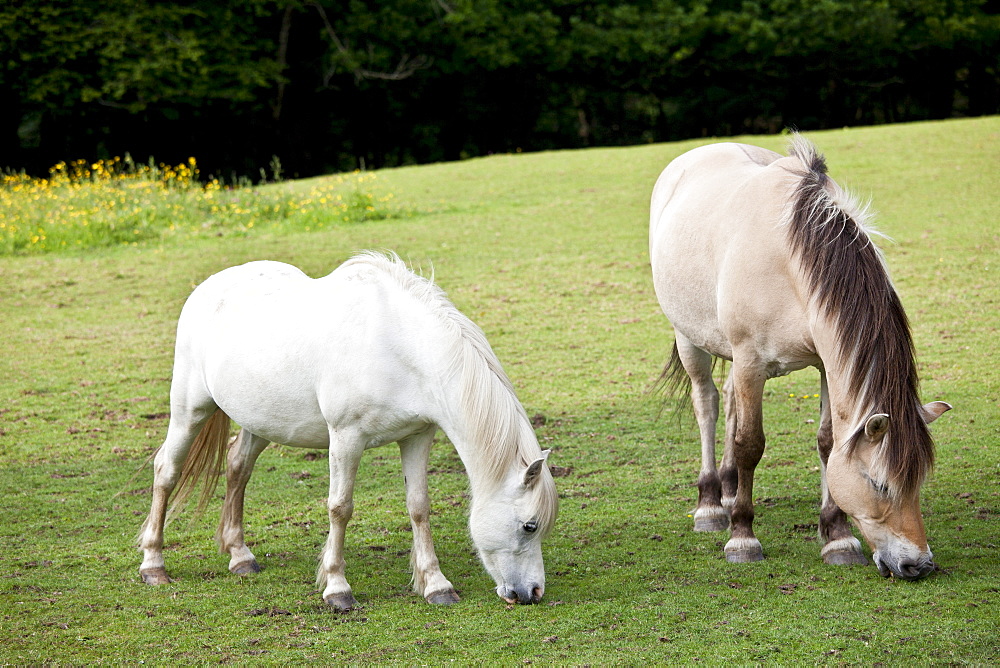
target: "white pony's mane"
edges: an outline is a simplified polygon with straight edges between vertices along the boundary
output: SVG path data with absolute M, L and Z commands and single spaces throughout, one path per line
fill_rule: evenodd
M 367 264 L 393 278 L 402 290 L 425 305 L 455 337 L 456 349 L 449 375 L 461 377 L 463 384 L 461 413 L 464 417 L 470 443 L 477 447 L 475 469 L 467 472 L 489 491 L 495 491 L 505 480 L 512 466 L 526 467 L 541 456 L 528 416 L 516 396 L 514 388 L 481 329 L 454 306 L 443 290 L 429 279 L 416 274 L 394 253 L 364 251 L 352 257 L 344 265 Z M 555 487 L 547 467 L 543 467 L 542 479 L 534 487 L 533 507 L 540 530 L 547 532 L 554 522 L 557 503 Z

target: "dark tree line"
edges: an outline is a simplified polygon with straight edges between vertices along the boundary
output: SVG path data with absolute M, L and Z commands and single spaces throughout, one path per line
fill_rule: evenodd
M 1000 113 L 1000 1 L 992 0 L 488 0 L 9 0 L 0 9 L 0 165 L 38 172 L 61 160 L 121 155 L 175 162 L 194 154 L 208 172 L 254 174 L 277 154 L 289 174 L 305 175 L 355 168 L 447 160 L 496 152 L 642 143 L 698 136 L 777 131 L 786 126 L 809 129 Z

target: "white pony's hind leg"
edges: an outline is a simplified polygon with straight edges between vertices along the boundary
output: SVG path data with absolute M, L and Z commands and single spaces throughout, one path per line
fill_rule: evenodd
M 434 548 L 429 523 L 429 503 L 427 479 L 427 466 L 430 448 L 436 428 L 432 427 L 419 434 L 403 439 L 399 443 L 406 493 L 406 501 L 413 533 L 413 548 L 411 556 L 414 590 L 432 604 L 456 604 L 460 599 L 451 582 L 442 574 Z
M 257 458 L 270 442 L 242 428 L 230 446 L 228 457 L 226 477 L 226 494 L 216 538 L 221 552 L 230 554 L 229 571 L 238 575 L 244 575 L 260 572 L 261 569 L 250 549 L 246 546 L 243 525 L 244 498 L 246 486 L 250 478 Z
M 701 467 L 697 484 L 699 492 L 698 503 L 694 513 L 694 531 L 723 531 L 729 526 L 729 514 L 721 502 L 721 484 L 716 464 L 715 443 L 719 404 L 719 394 L 712 376 L 712 356 L 689 342 L 685 337 L 675 330 L 675 342 L 678 358 L 691 380 L 691 395 L 694 412 L 699 427 L 701 448 Z
M 346 611 L 359 607 L 345 576 L 344 542 L 347 525 L 353 514 L 353 493 L 357 471 L 364 449 L 364 443 L 358 435 L 339 433 L 331 429 L 329 454 L 330 484 L 328 503 L 330 529 L 327 541 L 320 558 L 320 564 L 317 575 L 317 586 L 322 588 L 322 595 L 325 602 L 338 610 Z
M 167 574 L 162 551 L 168 501 L 180 478 L 184 463 L 192 444 L 216 408 L 214 404 L 209 408 L 194 411 L 172 412 L 166 438 L 154 457 L 154 479 L 152 489 L 152 499 L 150 511 L 140 531 L 137 541 L 138 547 L 143 553 L 144 557 L 140 567 L 140 575 L 145 583 L 154 585 L 165 584 L 171 581 Z

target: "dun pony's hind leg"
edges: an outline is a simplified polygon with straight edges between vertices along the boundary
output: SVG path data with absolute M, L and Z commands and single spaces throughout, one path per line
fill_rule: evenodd
M 765 443 L 762 421 L 762 398 L 766 375 L 755 365 L 742 364 L 734 354 L 732 377 L 736 418 L 735 437 L 733 441 L 733 456 L 737 471 L 737 489 L 731 515 L 731 537 L 725 547 L 727 561 L 737 563 L 758 561 L 764 559 L 761 544 L 754 534 L 752 525 L 754 517 L 753 500 L 753 483 L 755 469 L 763 453 Z
M 825 372 L 821 371 L 821 417 L 817 440 L 821 469 L 821 482 L 822 504 L 819 522 L 819 532 L 823 545 L 821 552 L 824 562 L 831 565 L 863 565 L 868 563 L 863 553 L 861 544 L 852 532 L 845 513 L 835 502 L 829 492 L 827 482 L 827 462 L 833 445 L 832 418 Z
M 429 522 L 429 504 L 427 478 L 427 466 L 430 447 L 437 428 L 431 427 L 425 431 L 402 440 L 399 443 L 406 493 L 406 501 L 413 533 L 413 549 L 411 555 L 414 590 L 432 604 L 453 604 L 460 600 L 452 584 L 441 572 L 438 559 L 434 550 Z
M 701 444 L 701 467 L 697 484 L 699 492 L 698 502 L 694 514 L 694 531 L 722 531 L 729 525 L 729 516 L 721 501 L 721 482 L 716 466 L 715 443 L 719 404 L 718 391 L 712 377 L 712 355 L 692 345 L 681 333 L 675 332 L 676 350 L 680 361 L 691 380 L 691 395 L 694 412 L 699 428 Z
M 137 541 L 139 549 L 143 551 L 144 558 L 140 566 L 140 575 L 145 583 L 155 585 L 165 584 L 171 581 L 166 571 L 162 550 L 163 546 L 163 534 L 169 498 L 180 478 L 183 465 L 192 444 L 205 424 L 217 408 L 213 404 L 209 407 L 191 411 L 172 411 L 166 438 L 154 457 L 154 477 L 150 512 L 142 527 Z
M 344 542 L 347 525 L 353 514 L 353 493 L 357 471 L 365 445 L 359 435 L 338 432 L 331 429 L 329 454 L 330 484 L 328 503 L 330 529 L 327 541 L 321 556 L 317 577 L 317 586 L 322 587 L 322 595 L 325 602 L 338 610 L 345 611 L 358 607 L 358 603 L 354 597 L 345 575 Z
M 246 546 L 243 525 L 244 498 L 246 486 L 250 478 L 257 458 L 270 442 L 242 428 L 229 448 L 226 476 L 226 494 L 216 538 L 221 552 L 231 556 L 229 567 L 230 572 L 239 575 L 245 575 L 260 572 L 261 569 L 250 549 Z
M 727 511 L 731 512 L 736 496 L 738 481 L 738 475 L 735 460 L 735 443 L 737 416 L 736 411 L 735 395 L 733 387 L 733 374 L 729 373 L 723 389 L 725 420 L 725 447 L 719 473 L 722 487 L 722 505 Z

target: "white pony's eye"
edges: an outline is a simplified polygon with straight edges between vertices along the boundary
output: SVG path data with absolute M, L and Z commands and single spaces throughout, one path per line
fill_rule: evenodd
M 524 531 L 528 533 L 532 533 L 536 531 L 537 527 L 537 523 L 533 520 L 526 522 L 523 525 Z

